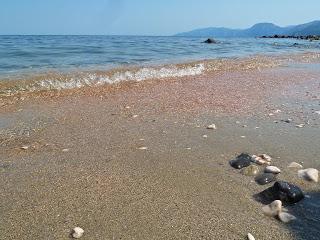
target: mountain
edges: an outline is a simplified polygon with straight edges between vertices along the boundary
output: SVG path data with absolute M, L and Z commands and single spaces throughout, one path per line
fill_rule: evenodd
M 285 27 L 281 27 L 271 23 L 260 23 L 256 24 L 250 28 L 246 29 L 232 29 L 219 27 L 219 28 L 215 27 L 199 29 L 193 30 L 193 31 L 176 34 L 175 36 L 180 36 L 203 37 L 254 37 L 269 36 L 277 34 L 278 35 L 292 35 L 297 36 L 316 35 L 320 35 L 320 21 L 314 21 L 309 23 L 298 25 Z

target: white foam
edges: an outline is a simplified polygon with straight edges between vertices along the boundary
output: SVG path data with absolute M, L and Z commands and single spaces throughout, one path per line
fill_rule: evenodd
M 55 90 L 70 89 L 79 88 L 87 86 L 97 86 L 105 84 L 109 84 L 118 83 L 124 81 L 140 81 L 152 79 L 161 79 L 175 77 L 193 76 L 202 74 L 204 72 L 205 68 L 204 64 L 199 64 L 192 66 L 183 66 L 179 67 L 175 66 L 158 68 L 146 67 L 136 70 L 119 71 L 110 76 L 93 73 L 89 73 L 67 79 L 49 79 L 43 80 L 39 82 L 34 85 L 29 87 L 29 89 L 34 91 L 39 90 L 49 90 L 53 89 Z

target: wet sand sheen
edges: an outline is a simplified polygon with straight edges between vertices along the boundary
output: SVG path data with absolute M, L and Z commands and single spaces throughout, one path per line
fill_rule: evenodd
M 304 68 L 278 68 L 280 69 L 234 71 L 162 81 L 149 81 L 114 87 L 109 86 L 71 91 L 63 96 L 44 92 L 41 98 L 29 98 L 24 101 L 3 107 L 1 111 L 1 119 L 11 119 L 12 126 L 7 125 L 2 129 L 1 144 L 2 157 L 0 172 L 1 189 L 0 198 L 0 230 L 2 239 L 66 239 L 72 227 L 79 226 L 85 230 L 84 239 L 244 239 L 249 231 L 258 239 L 316 239 L 316 229 L 301 230 L 293 225 L 283 225 L 274 219 L 264 216 L 261 210 L 262 205 L 253 199 L 253 195 L 265 189 L 229 166 L 228 161 L 240 152 L 261 153 L 266 152 L 273 157 L 275 165 L 282 169 L 281 178 L 299 185 L 306 191 L 318 191 L 319 185 L 299 180 L 294 172 L 285 167 L 292 161 L 303 161 L 306 167 L 320 168 L 319 160 L 315 158 L 319 153 L 319 118 L 312 109 L 319 108 L 319 84 L 320 74 L 317 70 Z M 289 117 L 295 119 L 293 124 L 273 123 Z M 308 121 L 309 125 L 302 129 L 295 128 L 295 123 Z M 215 123 L 218 130 L 207 130 L 206 125 Z M 319 216 L 313 216 L 312 222 L 319 223 Z M 276 109 L 282 109 L 281 113 L 270 116 Z M 19 149 L 23 145 L 30 147 L 26 150 Z M 298 221 L 308 221 L 302 217 Z

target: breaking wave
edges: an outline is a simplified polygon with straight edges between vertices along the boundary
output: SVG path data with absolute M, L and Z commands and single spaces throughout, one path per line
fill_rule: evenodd
M 311 61 L 320 59 L 320 54 L 316 53 L 308 53 L 303 55 L 277 56 L 258 56 L 247 58 L 221 59 L 199 61 L 197 62 L 181 64 L 174 64 L 156 67 L 124 68 L 118 68 L 105 71 L 85 71 L 64 73 L 60 72 L 56 72 L 19 76 L 15 78 L 0 80 L 0 96 L 12 96 L 21 93 L 56 90 L 73 89 L 85 87 L 98 86 L 109 84 L 113 84 L 130 81 L 141 81 L 155 79 L 177 78 L 200 75 L 210 72 L 222 71 L 243 70 L 271 68 L 293 61 Z

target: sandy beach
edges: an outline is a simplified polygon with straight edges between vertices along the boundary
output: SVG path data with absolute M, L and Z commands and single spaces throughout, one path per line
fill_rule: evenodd
M 0 124 L 0 239 L 68 239 L 73 227 L 78 226 L 86 230 L 82 239 L 246 239 L 247 233 L 252 233 L 256 239 L 272 240 L 319 239 L 320 210 L 319 183 L 311 183 L 298 178 L 296 171 L 287 167 L 290 162 L 302 162 L 304 167 L 320 168 L 320 114 L 320 65 L 316 63 L 290 63 L 284 66 L 268 68 L 238 69 L 209 72 L 196 76 L 141 81 L 69 90 L 29 93 L 1 99 Z M 229 165 L 229 161 L 242 152 L 253 154 L 266 153 L 273 157 L 272 164 L 283 170 L 278 179 L 289 181 L 301 187 L 308 197 L 296 205 L 287 207 L 289 211 L 297 217 L 296 221 L 286 224 L 263 214 L 261 210 L 263 204 L 255 200 L 254 196 L 273 184 L 261 186 L 255 183 L 253 177 L 244 176 Z M 207 129 L 208 124 L 216 124 L 217 130 Z M 291 118 L 293 122 L 287 123 L 282 121 Z

